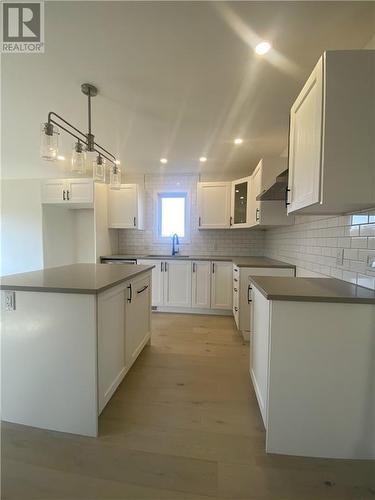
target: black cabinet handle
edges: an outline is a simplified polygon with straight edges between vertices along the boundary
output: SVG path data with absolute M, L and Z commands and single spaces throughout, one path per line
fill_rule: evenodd
M 259 221 L 260 219 L 259 215 L 260 209 L 258 208 L 256 208 L 256 221 Z
M 161 262 L 161 272 L 163 272 L 163 262 Z
M 212 263 L 212 272 L 214 275 L 215 271 L 215 263 Z
M 135 228 L 136 226 L 136 217 L 133 218 L 133 224 Z
M 66 199 L 66 192 L 64 189 L 63 192 L 62 197 L 65 202 Z
M 168 272 L 168 266 L 166 261 L 164 264 L 164 271 L 167 272 Z
M 250 295 L 252 289 L 251 285 L 248 285 L 248 298 L 247 296 L 248 300 L 248 303 L 252 302 L 252 298 L 251 300 Z
M 70 199 L 69 194 L 69 190 L 66 191 L 66 195 L 68 202 Z
M 285 205 L 286 207 L 291 204 L 290 203 L 288 200 L 288 194 L 290 191 L 291 190 L 287 187 L 286 186 L 285 193 Z
M 193 268 L 192 269 L 193 273 L 195 273 L 196 267 L 196 265 L 193 261 Z
M 132 285 L 130 284 L 131 285 L 127 286 L 128 292 L 129 290 L 127 301 L 129 303 L 133 302 L 132 301 Z
M 233 218 L 231 215 L 230 220 L 230 226 L 234 225 L 233 224 Z
M 139 294 L 143 292 L 148 289 L 148 285 L 145 285 L 144 287 L 138 290 L 137 289 L 137 294 Z
M 199 216 L 198 222 L 199 228 L 201 225 L 201 216 Z

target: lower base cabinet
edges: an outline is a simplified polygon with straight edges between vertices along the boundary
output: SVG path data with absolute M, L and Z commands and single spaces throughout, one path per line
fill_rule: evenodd
M 251 293 L 250 276 L 270 276 L 293 277 L 295 276 L 295 268 L 254 268 L 242 267 L 240 268 L 234 265 L 233 268 L 233 312 L 237 328 L 241 331 L 245 340 L 249 340 L 249 336 L 251 329 L 251 300 L 252 302 Z
M 151 335 L 151 273 L 149 272 L 137 277 L 130 281 L 112 288 L 98 295 L 98 376 L 99 414 L 102 411 L 143 348 L 149 340 Z
M 152 259 L 138 259 L 137 263 L 143 265 L 154 265 L 152 272 L 152 306 L 167 310 L 188 310 L 194 309 L 198 312 L 202 310 L 232 311 L 232 262 L 199 260 L 193 261 L 179 258 L 166 260 Z
M 233 301 L 231 285 L 233 278 L 233 266 L 232 262 L 212 261 L 211 266 L 212 266 L 211 283 L 211 308 L 215 309 L 232 310 L 232 299 Z

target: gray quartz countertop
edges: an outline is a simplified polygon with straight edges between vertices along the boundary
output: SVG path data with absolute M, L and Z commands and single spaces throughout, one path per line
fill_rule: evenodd
M 332 278 L 272 277 L 259 276 L 250 278 L 254 286 L 269 300 L 296 301 L 321 302 L 350 303 L 375 304 L 375 291 L 370 289 Z
M 175 257 L 171 255 L 135 255 L 120 254 L 116 255 L 101 256 L 101 259 L 116 260 L 122 260 L 120 259 L 129 260 L 133 259 L 162 260 L 176 259 L 185 260 L 197 260 L 220 261 L 232 262 L 239 267 L 249 267 L 286 268 L 295 269 L 295 265 L 290 264 L 276 260 L 270 259 L 266 257 L 248 256 L 225 256 L 203 255 L 179 255 Z
M 1 278 L 0 283 L 0 289 L 4 290 L 25 291 L 53 292 L 66 293 L 96 294 L 130 279 L 146 271 L 151 270 L 154 266 L 137 265 L 127 264 L 112 266 L 105 264 L 94 264 L 87 263 L 83 264 L 76 264 L 44 269 L 30 272 L 6 276 Z

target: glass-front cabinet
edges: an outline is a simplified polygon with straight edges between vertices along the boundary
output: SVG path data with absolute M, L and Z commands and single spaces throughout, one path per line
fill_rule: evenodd
M 249 227 L 249 211 L 250 177 L 247 177 L 233 181 L 232 186 L 231 209 L 231 227 Z

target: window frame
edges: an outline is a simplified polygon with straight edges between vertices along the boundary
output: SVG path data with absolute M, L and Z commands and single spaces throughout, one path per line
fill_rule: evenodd
M 185 199 L 185 237 L 179 237 L 180 244 L 190 243 L 190 192 L 186 189 L 177 190 L 175 189 L 162 189 L 164 190 L 159 190 L 154 193 L 154 204 L 155 208 L 154 213 L 154 243 L 162 243 L 169 244 L 171 241 L 171 236 L 161 236 L 162 210 L 162 198 L 171 198 L 176 197 Z

